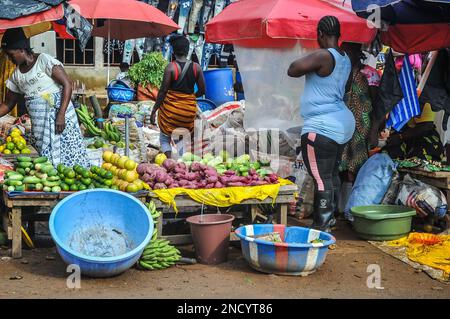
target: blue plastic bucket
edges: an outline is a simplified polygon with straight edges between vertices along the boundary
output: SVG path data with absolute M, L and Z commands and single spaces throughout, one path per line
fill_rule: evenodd
M 233 78 L 232 69 L 228 68 L 223 68 L 221 69 L 216 69 L 204 71 L 204 75 L 206 87 L 206 92 L 205 97 L 210 100 L 214 102 L 218 106 L 219 106 L 227 102 L 235 101 L 235 93 L 233 87 Z
M 49 229 L 58 251 L 65 263 L 79 265 L 82 275 L 94 277 L 108 277 L 122 273 L 134 265 L 140 257 L 146 245 L 150 242 L 154 227 L 153 220 L 148 210 L 144 204 L 129 194 L 113 190 L 95 189 L 75 193 L 62 200 L 52 211 L 49 222 Z

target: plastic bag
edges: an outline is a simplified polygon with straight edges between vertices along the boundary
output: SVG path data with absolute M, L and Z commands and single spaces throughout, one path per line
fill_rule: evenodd
M 291 63 L 297 59 L 309 53 L 311 50 L 303 48 L 299 44 L 289 48 L 252 48 L 235 45 L 236 58 L 239 65 L 246 99 L 246 112 L 244 120 L 244 125 L 245 129 L 276 128 L 284 130 L 294 126 L 300 126 L 304 123 L 300 115 L 300 105 L 299 100 L 304 88 L 305 78 L 292 78 L 287 76 L 286 73 Z
M 382 204 L 385 205 L 394 205 L 396 201 L 398 194 L 399 188 L 402 181 L 400 177 L 400 175 L 397 171 L 395 172 L 394 172 L 392 180 L 390 185 L 384 197 L 383 196 Z
M 416 209 L 417 214 L 421 217 L 425 217 L 429 215 L 434 215 L 440 218 L 444 217 L 447 212 L 447 202 L 443 193 L 437 188 L 412 178 L 408 175 L 406 175 L 400 184 L 398 194 L 395 203 L 398 205 L 404 205 Z
M 204 112 L 202 114 L 207 121 L 211 126 L 216 128 L 219 127 L 225 123 L 230 115 L 234 111 L 239 111 L 243 112 L 245 108 L 245 104 L 244 101 L 235 101 L 227 103 L 220 106 L 213 110 Z
M 384 153 L 376 154 L 369 158 L 360 169 L 353 187 L 351 195 L 345 208 L 345 218 L 352 221 L 353 217 L 350 211 L 352 207 L 370 205 L 380 204 L 390 185 L 394 171 L 396 170 L 396 165 L 388 155 Z

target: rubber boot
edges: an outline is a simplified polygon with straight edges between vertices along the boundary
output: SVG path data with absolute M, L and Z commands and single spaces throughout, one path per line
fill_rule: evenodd
M 313 221 L 311 228 L 326 232 L 330 232 L 332 226 L 335 222 L 333 208 L 333 191 L 317 191 L 315 194 L 314 206 Z

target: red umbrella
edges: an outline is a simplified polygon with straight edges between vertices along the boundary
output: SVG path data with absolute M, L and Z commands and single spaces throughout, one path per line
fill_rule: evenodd
M 97 36 L 105 38 L 109 38 L 120 40 L 125 40 L 144 37 L 154 37 L 167 35 L 179 29 L 179 26 L 171 19 L 162 12 L 154 7 L 146 3 L 134 0 L 72 0 L 68 3 L 77 10 L 84 17 L 88 19 L 97 19 L 95 20 L 105 19 L 103 26 L 100 20 L 94 24 L 93 36 Z
M 246 46 L 265 47 L 284 47 L 293 45 L 299 40 L 308 46 L 315 45 L 317 34 L 317 23 L 324 15 L 332 15 L 337 17 L 341 24 L 342 41 L 365 43 L 371 42 L 376 34 L 376 29 L 368 27 L 366 20 L 358 17 L 353 11 L 340 8 L 319 0 L 243 0 L 231 4 L 206 25 L 206 41 L 213 43 L 235 43 Z

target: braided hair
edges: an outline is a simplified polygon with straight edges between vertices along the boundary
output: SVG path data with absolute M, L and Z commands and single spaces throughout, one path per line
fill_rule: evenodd
M 318 24 L 317 30 L 320 31 L 329 36 L 333 36 L 340 37 L 340 23 L 338 19 L 334 16 L 325 16 L 323 17 L 322 17 Z

